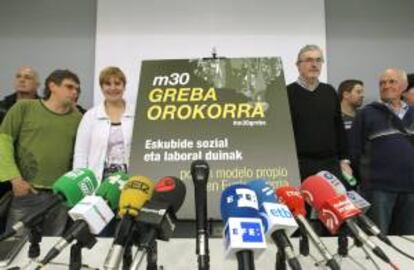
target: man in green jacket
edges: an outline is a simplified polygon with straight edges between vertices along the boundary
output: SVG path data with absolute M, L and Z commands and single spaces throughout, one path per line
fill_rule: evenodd
M 25 216 L 40 208 L 52 198 L 51 187 L 56 179 L 71 169 L 73 149 L 77 128 L 82 115 L 74 108 L 74 104 L 80 84 L 79 80 L 77 75 L 68 70 L 56 70 L 48 76 L 45 82 L 44 100 L 23 100 L 15 104 L 7 114 L 0 128 L 0 181 L 10 181 L 14 196 L 8 215 L 6 229 L 10 227 Z M 48 235 L 58 235 L 62 233 L 65 227 L 67 217 L 65 209 L 57 207 L 44 219 L 43 234 Z

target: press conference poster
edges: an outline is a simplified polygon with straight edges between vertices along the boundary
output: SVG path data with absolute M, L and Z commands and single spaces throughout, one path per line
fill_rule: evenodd
M 190 172 L 191 162 L 201 159 L 207 161 L 210 167 L 209 179 L 207 184 L 208 218 L 220 219 L 220 201 L 221 193 L 226 187 L 238 183 L 245 183 L 253 179 L 265 179 L 275 188 L 282 185 L 298 185 L 300 181 L 296 153 L 281 59 L 277 57 L 257 58 L 193 59 L 165 60 L 148 60 L 142 62 L 138 93 L 130 163 L 130 175 L 144 175 L 149 177 L 155 182 L 164 176 L 176 176 L 186 183 L 187 196 L 177 216 L 183 219 L 194 219 L 194 188 Z

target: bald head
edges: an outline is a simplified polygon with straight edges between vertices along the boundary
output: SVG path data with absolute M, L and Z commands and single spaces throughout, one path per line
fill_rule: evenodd
M 15 90 L 18 95 L 18 96 L 25 97 L 33 97 L 36 95 L 38 87 L 39 87 L 39 78 L 38 74 L 32 67 L 28 66 L 20 66 L 16 72 L 14 84 Z
M 405 71 L 401 69 L 394 68 L 390 68 L 381 73 L 379 80 L 380 96 L 383 101 L 390 102 L 397 101 L 400 99 L 403 92 L 407 86 L 407 76 Z

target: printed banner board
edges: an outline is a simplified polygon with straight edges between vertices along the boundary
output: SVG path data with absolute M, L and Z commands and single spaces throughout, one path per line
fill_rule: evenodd
M 208 218 L 220 219 L 219 206 L 221 191 L 233 183 L 243 183 L 253 179 L 265 179 L 275 188 L 284 184 L 298 185 L 300 181 L 286 89 L 281 60 L 277 57 L 259 58 L 190 59 L 170 60 L 151 60 L 142 62 L 138 93 L 130 165 L 130 175 L 146 175 L 155 181 L 164 176 L 176 176 L 186 183 L 187 195 L 183 205 L 178 213 L 179 218 L 194 219 L 194 189 L 190 172 L 190 166 L 193 160 L 203 159 L 207 161 L 210 167 L 210 175 L 207 187 L 208 193 Z

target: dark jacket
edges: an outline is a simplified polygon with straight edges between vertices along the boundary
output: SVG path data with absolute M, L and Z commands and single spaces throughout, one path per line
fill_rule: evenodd
M 15 93 L 5 97 L 1 102 L 0 100 L 0 124 L 1 124 L 5 116 L 10 108 L 16 103 L 17 99 L 17 94 Z
M 17 94 L 15 93 L 12 94 L 7 96 L 2 100 L 0 102 L 0 125 L 8 111 L 17 101 Z M 35 98 L 38 99 L 39 97 L 37 94 Z
M 402 119 L 401 119 L 384 104 L 378 102 L 374 102 L 365 106 L 357 115 L 352 126 L 350 148 L 351 160 L 356 172 L 361 182 L 361 188 L 364 190 L 378 190 L 390 192 L 414 192 L 414 147 L 413 143 L 414 133 L 414 108 L 410 107 Z

